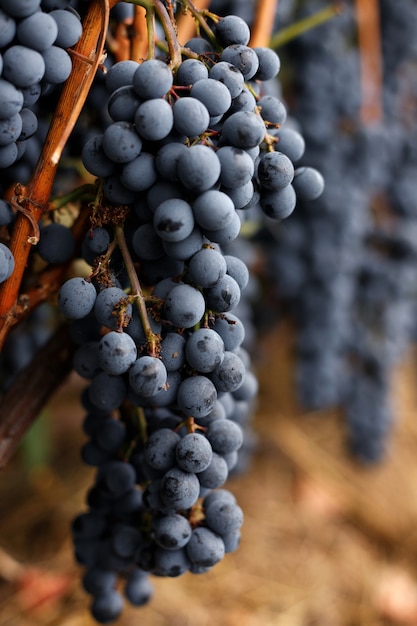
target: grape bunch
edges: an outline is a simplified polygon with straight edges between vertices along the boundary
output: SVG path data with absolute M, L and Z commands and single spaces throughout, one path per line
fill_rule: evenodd
M 71 57 L 67 50 L 78 42 L 82 33 L 82 25 L 79 16 L 66 0 L 59 3 L 60 8 L 55 8 L 56 3 L 48 0 L 1 0 L 0 5 L 0 169 L 5 170 L 22 158 L 28 146 L 32 148 L 28 141 L 38 130 L 38 106 L 43 97 L 67 79 L 72 69 Z
M 279 221 L 292 213 L 298 193 L 302 198 L 317 198 L 323 189 L 323 179 L 315 168 L 295 168 L 293 159 L 302 136 L 289 132 L 282 140 L 283 152 L 279 149 L 287 109 L 279 99 L 263 91 L 263 85 L 280 71 L 279 57 L 268 48 L 249 48 L 250 28 L 238 16 L 226 16 L 213 26 L 215 41 L 195 37 L 187 43 L 181 64 L 173 71 L 165 60 L 156 58 L 141 63 L 128 59 L 112 64 L 105 76 L 110 124 L 87 140 L 81 153 L 84 166 L 97 180 L 97 198 L 91 216 L 91 225 L 81 244 L 82 257 L 92 268 L 90 276 L 69 278 L 62 286 L 57 300 L 61 313 L 71 320 L 71 334 L 78 347 L 74 356 L 74 370 L 89 381 L 81 399 L 86 412 L 83 428 L 88 438 L 81 451 L 84 462 L 97 469 L 95 482 L 87 497 L 88 510 L 75 519 L 73 530 L 76 559 L 85 567 L 84 588 L 93 596 L 92 613 L 103 624 L 118 617 L 123 605 L 118 578 L 123 580 L 125 598 L 134 604 L 143 605 L 153 594 L 148 574 L 174 577 L 186 572 L 205 573 L 239 545 L 243 514 L 233 495 L 223 488 L 230 474 L 240 466 L 253 440 L 250 422 L 259 388 L 245 339 L 251 275 L 237 244 L 242 224 L 254 210 Z

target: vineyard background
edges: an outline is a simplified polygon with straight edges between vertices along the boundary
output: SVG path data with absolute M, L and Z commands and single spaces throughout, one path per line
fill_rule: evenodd
M 417 625 L 417 438 L 416 349 L 411 345 L 397 368 L 392 382 L 396 419 L 384 459 L 375 465 L 358 464 L 346 447 L 346 423 L 342 411 L 330 409 L 306 412 L 298 401 L 294 379 L 296 331 L 291 320 L 271 318 L 262 333 L 253 358 L 260 384 L 259 403 L 254 422 L 256 441 L 249 471 L 230 480 L 230 487 L 246 514 L 241 548 L 204 576 L 185 575 L 176 580 L 155 579 L 155 596 L 148 606 L 140 610 L 127 608 L 117 623 L 127 626 L 142 622 L 148 626 L 183 626 L 216 623 L 226 626 L 410 626 Z M 94 471 L 80 464 L 80 447 L 85 440 L 81 427 L 84 412 L 78 404 L 79 393 L 86 383 L 73 374 L 44 410 L 40 418 L 0 477 L 0 498 L 0 626 L 82 626 L 95 624 L 88 612 L 88 599 L 79 586 L 80 569 L 74 562 L 69 527 L 72 518 L 84 507 L 85 493 L 92 482 Z M 362 115 L 377 115 L 371 101 Z M 285 13 L 291 3 L 282 0 L 279 8 Z M 317 10 L 328 5 L 317 2 Z

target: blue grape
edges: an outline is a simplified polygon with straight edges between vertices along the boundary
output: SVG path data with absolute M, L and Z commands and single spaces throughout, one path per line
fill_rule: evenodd
M 244 86 L 244 77 L 240 70 L 230 63 L 224 61 L 220 61 L 211 68 L 209 72 L 209 78 L 216 80 L 226 85 L 230 92 L 232 99 L 238 96 L 241 92 Z
M 246 81 L 255 76 L 259 66 L 259 59 L 255 51 L 251 48 L 242 44 L 231 44 L 223 49 L 220 58 L 221 61 L 225 61 L 233 65 L 241 72 Z
M 217 316 L 213 328 L 223 339 L 225 350 L 230 351 L 236 350 L 243 342 L 245 335 L 245 327 L 239 318 L 234 314 L 229 312 L 227 315 Z
M 273 151 L 262 154 L 259 160 L 257 174 L 261 188 L 271 191 L 276 191 L 285 187 L 291 183 L 294 177 L 294 168 L 290 159 L 284 154 L 280 152 Z
M 155 542 L 161 547 L 167 550 L 174 550 L 182 548 L 186 545 L 191 536 L 192 530 L 190 523 L 183 515 L 174 513 L 157 518 L 153 523 L 152 528 L 154 534 Z
M 0 146 L 6 146 L 16 141 L 19 137 L 21 133 L 22 127 L 22 119 L 19 112 L 6 120 L 0 120 Z
M 12 17 L 17 18 L 24 18 L 38 11 L 39 7 L 41 3 L 41 0 L 1 0 L 1 6 L 2 10 Z
M 116 573 L 108 570 L 104 570 L 95 566 L 87 568 L 82 580 L 82 585 L 86 592 L 94 596 L 106 593 L 115 588 L 117 579 Z
M 100 372 L 101 370 L 98 360 L 98 343 L 95 341 L 89 341 L 79 346 L 74 354 L 73 361 L 73 369 L 77 372 L 79 376 L 90 379 Z
M 173 127 L 174 119 L 172 108 L 168 102 L 160 98 L 145 101 L 139 105 L 135 115 L 135 120 L 136 130 L 142 138 L 151 141 L 158 141 L 163 139 L 169 135 Z
M 232 98 L 229 89 L 222 83 L 214 79 L 206 78 L 207 79 L 202 79 L 194 83 L 190 91 L 190 96 L 199 100 L 205 105 L 211 117 L 221 115 L 223 115 L 230 107 Z
M 196 59 L 186 59 L 178 66 L 176 74 L 176 84 L 183 86 L 188 86 L 193 84 L 199 80 L 208 78 L 208 70 L 206 66 L 200 60 Z
M 95 407 L 101 410 L 110 411 L 116 409 L 121 405 L 126 395 L 126 385 L 124 379 L 120 376 L 113 376 L 101 371 L 92 380 L 89 388 L 88 389 L 88 395 L 91 402 Z
M 167 372 L 165 367 L 161 360 L 155 357 L 145 355 L 138 358 L 129 369 L 129 383 L 133 390 L 138 394 L 145 397 L 151 397 L 157 394 L 163 388 L 166 383 L 167 377 Z
M 22 20 L 17 25 L 17 38 L 21 44 L 38 51 L 44 51 L 53 45 L 58 35 L 58 27 L 56 22 L 50 14 L 43 12 L 36 12 Z
M 144 457 L 147 463 L 153 468 L 159 470 L 166 471 L 175 465 L 176 457 L 176 447 L 181 439 L 180 435 L 176 432 L 168 428 L 160 428 L 154 432 L 148 437 L 145 448 Z
M 114 161 L 106 155 L 103 149 L 103 135 L 98 135 L 91 138 L 84 144 L 81 155 L 82 161 L 86 169 L 92 174 L 99 177 L 104 177 L 109 176 L 114 173 L 116 169 L 116 165 Z
M 209 466 L 212 456 L 212 448 L 205 436 L 199 433 L 187 433 L 179 442 L 176 447 L 176 460 L 179 467 L 185 471 L 196 473 L 203 471 Z
M 164 240 L 162 242 L 163 249 L 169 257 L 173 259 L 185 261 L 191 258 L 194 254 L 200 250 L 204 242 L 203 235 L 199 227 L 195 226 L 192 232 L 186 237 L 180 241 L 176 242 L 172 242 Z
M 174 198 L 165 201 L 160 204 L 155 211 L 153 221 L 154 228 L 159 236 L 166 241 L 177 242 L 182 240 L 189 236 L 193 230 L 194 226 L 194 215 L 191 207 L 185 200 Z
M 221 169 L 220 162 L 215 152 L 207 146 L 198 144 L 192 146 L 184 153 L 179 158 L 177 164 L 177 173 L 180 180 L 185 187 L 195 192 L 200 193 L 209 189 L 216 183 L 219 177 Z
M 257 103 L 255 98 L 251 92 L 245 87 L 244 87 L 239 95 L 234 98 L 233 99 L 230 107 L 228 113 L 231 114 L 241 111 L 247 111 L 254 112 Z
M 114 589 L 107 589 L 105 593 L 95 596 L 94 596 L 91 607 L 91 611 L 92 615 L 97 622 L 104 624 L 112 622 L 118 618 L 122 611 L 123 607 L 123 600 L 121 594 Z
M 217 24 L 215 30 L 216 38 L 223 47 L 234 44 L 238 44 L 247 45 L 250 38 L 250 31 L 248 25 L 243 19 L 236 15 L 228 15 L 221 18 Z
M 241 228 L 241 221 L 239 216 L 237 212 L 235 212 L 230 223 L 223 227 L 217 230 L 213 230 L 205 229 L 203 234 L 212 242 L 217 243 L 222 245 L 227 244 L 235 240 L 238 236 L 240 232 Z M 230 190 L 230 194 L 228 189 L 224 188 L 223 187 L 223 191 L 230 195 L 236 190 Z
M 260 144 L 264 138 L 266 131 L 264 123 L 260 116 L 250 111 L 238 111 L 227 118 L 223 124 L 221 134 L 221 139 L 222 145 L 230 145 L 238 148 L 249 149 L 254 147 Z
M 113 419 L 105 419 L 102 424 L 101 427 L 97 429 L 93 436 L 92 441 L 95 444 L 103 451 L 108 453 L 111 455 L 116 455 L 126 439 L 126 427 L 121 421 Z
M 319 171 L 312 167 L 300 167 L 295 170 L 293 185 L 297 198 L 310 201 L 317 199 L 323 193 L 324 187 L 324 180 L 322 175 Z
M 204 470 L 197 475 L 201 486 L 210 489 L 216 489 L 222 486 L 226 481 L 228 477 L 228 467 L 225 458 L 221 455 L 214 451 L 213 452 L 212 459 L 210 465 Z M 222 422 L 226 420 L 217 420 L 216 421 Z
M 116 63 L 110 67 L 105 76 L 105 85 L 107 90 L 111 94 L 120 88 L 126 86 L 132 86 L 133 77 L 139 66 L 138 62 L 131 60 L 124 60 Z
M 160 494 L 162 501 L 166 506 L 178 511 L 188 509 L 195 504 L 199 496 L 200 488 L 200 484 L 198 478 L 194 473 L 186 472 L 177 467 L 172 467 L 163 476 L 161 485 Z
M 137 569 L 132 571 L 128 574 L 124 591 L 127 600 L 134 606 L 142 606 L 149 602 L 153 594 L 153 586 L 148 577 L 141 569 Z
M 106 493 L 113 496 L 120 496 L 126 493 L 135 486 L 136 480 L 136 473 L 132 465 L 126 462 L 117 460 L 112 460 L 101 467 L 97 476 L 97 482 L 104 491 Z
M 186 341 L 183 335 L 176 333 L 167 333 L 161 342 L 161 348 L 160 357 L 168 372 L 175 371 L 181 368 L 185 361 L 185 349 Z
M 64 48 L 69 48 L 75 45 L 81 37 L 82 33 L 82 25 L 78 17 L 70 11 L 58 9 L 50 12 L 49 14 L 55 21 L 58 28 L 58 33 L 55 41 L 55 45 Z
M 207 416 L 213 409 L 217 396 L 216 388 L 212 382 L 206 376 L 198 375 L 183 380 L 178 388 L 177 399 L 178 405 L 181 411 L 187 416 L 198 418 Z
M 199 328 L 187 339 L 185 350 L 185 354 L 188 362 L 191 367 L 201 373 L 207 373 L 212 371 L 223 361 L 224 355 L 224 343 L 222 339 L 215 330 L 208 328 Z
M 173 107 L 174 127 L 177 132 L 192 138 L 200 135 L 208 128 L 210 120 L 210 115 L 205 105 L 198 99 L 191 97 L 185 97 L 179 99 L 175 102 Z
M 139 97 L 145 100 L 152 100 L 160 98 L 168 93 L 173 83 L 172 73 L 168 65 L 157 59 L 153 59 L 145 61 L 137 68 L 133 77 L 133 86 Z
M 224 313 L 233 310 L 239 303 L 241 294 L 239 286 L 233 278 L 226 273 L 215 285 L 209 288 L 205 289 L 207 307 L 212 310 L 218 313 Z
M 254 50 L 258 57 L 259 65 L 254 78 L 261 81 L 268 81 L 277 76 L 280 70 L 281 64 L 280 59 L 276 52 L 270 48 L 266 47 L 255 47 Z
M 210 529 L 221 536 L 227 535 L 232 532 L 237 530 L 243 525 L 243 510 L 234 502 L 228 502 L 222 501 L 220 498 L 213 501 L 208 505 L 205 506 L 205 522 Z
M 240 289 L 243 290 L 246 288 L 249 282 L 249 272 L 248 268 L 244 262 L 239 258 L 235 256 L 231 255 L 225 255 L 224 259 L 225 258 L 227 266 L 227 272 L 231 277 L 235 279 L 238 284 Z
M 152 573 L 158 576 L 173 577 L 177 577 L 185 573 L 189 569 L 190 563 L 185 551 L 185 549 L 170 550 L 166 550 L 158 546 L 155 551 L 155 561 Z
M 102 147 L 105 154 L 108 158 L 117 163 L 127 163 L 137 157 L 141 151 L 142 147 L 142 141 L 132 124 L 128 122 L 121 121 L 115 122 L 106 128 L 103 136 Z
M 93 284 L 80 277 L 75 277 L 66 281 L 61 287 L 58 296 L 58 306 L 63 314 L 70 319 L 75 320 L 84 318 L 92 311 L 96 300 L 97 294 L 96 290 Z
M 12 274 L 14 270 L 15 264 L 13 255 L 9 248 L 4 244 L 0 242 L 0 283 L 8 279 Z
M 13 209 L 10 203 L 2 199 L 0 199 L 0 226 L 8 225 L 9 224 L 13 221 L 14 215 Z
M 297 199 L 295 190 L 292 184 L 290 184 L 285 187 L 276 191 L 262 192 L 260 199 L 260 205 L 263 212 L 269 217 L 273 219 L 284 219 L 290 216 L 295 208 Z
M 3 75 L 4 79 L 11 82 L 18 87 L 28 87 L 40 82 L 44 75 L 45 71 L 45 61 L 40 53 L 25 46 L 17 44 L 6 49 L 3 55 Z
M 22 91 L 16 88 L 15 84 L 3 79 L 5 78 L 0 78 L 0 119 L 8 119 L 20 111 L 23 105 L 24 100 Z
M 0 48 L 5 48 L 8 44 L 12 42 L 15 36 L 16 32 L 16 22 L 8 12 L 6 13 L 0 9 Z
M 207 438 L 211 445 L 214 453 L 215 452 L 220 455 L 228 454 L 237 450 L 239 450 L 243 443 L 243 432 L 241 427 L 237 424 L 229 419 L 223 420 L 215 420 L 209 424 L 206 433 Z
M 246 371 L 246 369 L 242 361 L 236 353 L 228 351 L 225 351 L 223 361 L 210 373 L 210 378 L 216 387 L 218 392 L 235 392 L 243 383 Z
M 223 559 L 225 553 L 224 544 L 220 536 L 209 529 L 204 527 L 196 527 L 193 531 L 190 539 L 185 549 L 191 562 L 199 566 L 207 567 L 211 567 Z
M 211 287 L 215 285 L 225 276 L 227 268 L 226 262 L 222 254 L 212 247 L 203 247 L 190 258 L 188 266 L 188 277 L 192 282 L 201 287 Z
M 22 122 L 22 127 L 20 135 L 18 140 L 25 140 L 34 135 L 38 128 L 38 119 L 34 112 L 30 109 L 26 108 L 22 108 L 19 114 L 21 118 Z
M 151 154 L 146 152 L 142 152 L 134 159 L 124 165 L 120 176 L 122 184 L 129 189 L 137 192 L 149 189 L 157 180 L 157 174 L 154 162 L 154 156 Z
M 13 142 L 5 146 L 0 147 L 0 168 L 6 168 L 12 165 L 17 160 L 18 156 L 18 152 L 17 143 Z
M 204 298 L 200 291 L 189 285 L 181 284 L 174 287 L 169 293 L 166 299 L 164 308 L 166 318 L 175 326 L 182 328 L 191 328 L 200 321 L 204 314 L 205 310 L 205 303 Z
M 70 55 L 63 48 L 56 46 L 52 46 L 42 51 L 42 56 L 45 66 L 43 78 L 47 83 L 56 84 L 62 84 L 69 76 L 72 69 L 72 63 Z
M 158 151 L 155 157 L 155 163 L 158 173 L 165 179 L 172 182 L 177 182 L 179 179 L 177 173 L 177 162 L 181 155 L 187 151 L 188 149 L 185 144 L 177 142 L 169 142 L 162 146 Z
M 121 333 L 112 331 L 103 336 L 99 343 L 98 352 L 98 361 L 101 368 L 109 374 L 115 375 L 124 374 L 136 360 L 137 356 L 137 348 L 131 336 L 126 333 Z
M 111 93 L 107 104 L 108 112 L 113 121 L 127 121 L 133 123 L 137 109 L 141 102 L 141 101 L 130 84 L 128 85 L 123 85 Z
M 279 99 L 274 96 L 266 94 L 259 99 L 257 104 L 260 109 L 260 114 L 263 119 L 267 122 L 271 124 L 276 126 L 283 125 L 286 120 L 287 116 L 287 110 L 285 106 Z
M 246 184 L 251 180 L 254 173 L 254 163 L 251 157 L 245 150 L 230 146 L 223 146 L 216 153 L 220 161 L 221 165 L 220 183 L 226 187 L 231 188 L 236 188 Z
M 160 258 L 165 254 L 161 239 L 158 235 L 152 224 L 147 223 L 144 224 L 134 231 L 132 239 L 132 246 L 134 251 L 140 259 L 143 259 L 151 261 Z
M 51 223 L 41 228 L 40 235 L 40 239 L 36 249 L 40 256 L 46 261 L 53 264 L 58 264 L 67 262 L 73 255 L 75 247 L 75 242 L 74 237 L 70 229 L 59 223 Z
M 104 195 L 108 201 L 114 204 L 132 204 L 136 198 L 136 193 L 123 185 L 118 174 L 113 174 L 104 180 L 103 189 Z M 126 159 L 126 152 L 124 148 L 119 146 L 121 148 L 117 158 Z M 127 161 L 118 161 L 122 163 Z
M 301 134 L 292 128 L 287 128 L 284 126 L 277 131 L 275 136 L 278 140 L 277 147 L 278 150 L 286 155 L 292 162 L 296 162 L 303 156 L 305 149 L 305 140 Z
M 132 314 L 132 305 L 126 302 L 126 295 L 124 291 L 117 287 L 110 287 L 102 290 L 97 296 L 94 306 L 94 313 L 98 322 L 102 325 L 114 330 L 116 330 L 123 325 L 127 317 L 130 318 Z
M 234 217 L 235 211 L 235 207 L 232 201 L 227 194 L 217 190 L 210 189 L 200 194 L 194 201 L 193 206 L 193 210 L 196 221 L 202 229 L 213 230 L 222 229 L 231 223 Z

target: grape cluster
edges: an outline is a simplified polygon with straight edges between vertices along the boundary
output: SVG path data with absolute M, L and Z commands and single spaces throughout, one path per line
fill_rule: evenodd
M 66 1 L 60 3 L 61 8 L 54 8 L 55 3 L 44 0 L 1 0 L 0 5 L 0 169 L 6 169 L 22 158 L 28 146 L 30 152 L 31 146 L 27 141 L 35 135 L 38 128 L 37 105 L 40 98 L 48 93 L 67 79 L 72 69 L 72 60 L 66 49 L 76 45 L 82 33 L 82 25 L 78 15 Z
M 93 267 L 90 278 L 72 277 L 61 288 L 58 300 L 60 311 L 72 321 L 72 335 L 78 346 L 74 358 L 74 370 L 90 381 L 81 399 L 87 412 L 83 427 L 89 439 L 82 448 L 83 461 L 97 468 L 96 481 L 87 497 L 88 510 L 73 523 L 76 558 L 87 568 L 84 586 L 93 596 L 92 613 L 98 621 L 109 622 L 121 612 L 122 598 L 115 585 L 118 576 L 125 580 L 125 596 L 135 604 L 143 604 L 153 593 L 146 574 L 175 577 L 186 571 L 205 572 L 238 546 L 243 513 L 232 495 L 222 488 L 231 472 L 236 471 L 252 442 L 250 423 L 258 387 L 246 343 L 245 292 L 250 293 L 250 272 L 236 245 L 242 224 L 253 209 L 279 220 L 293 212 L 297 193 L 308 199 L 320 195 L 324 182 L 314 168 L 295 168 L 291 159 L 302 136 L 287 134 L 286 153 L 276 150 L 287 114 L 281 100 L 263 92 L 263 84 L 279 72 L 279 56 L 265 48 L 249 48 L 249 28 L 238 16 L 227 16 L 215 25 L 216 49 L 206 39 L 196 38 L 187 43 L 188 53 L 174 73 L 161 58 L 138 63 L 129 59 L 112 65 L 105 76 L 110 124 L 86 141 L 81 155 L 86 169 L 99 179 L 102 191 L 101 206 L 93 211 L 92 224 L 82 243 L 83 258 Z

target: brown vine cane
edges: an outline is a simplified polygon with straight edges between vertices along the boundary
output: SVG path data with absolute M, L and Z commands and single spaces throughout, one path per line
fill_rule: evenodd
M 11 277 L 0 286 L 0 349 L 3 344 L 9 330 L 17 321 L 13 309 L 18 299 L 22 280 L 31 247 L 38 240 L 37 225 L 42 215 L 48 211 L 48 205 L 53 183 L 62 152 L 82 109 L 96 72 L 103 59 L 103 53 L 109 18 L 109 9 L 117 2 L 110 0 L 92 0 L 84 20 L 82 37 L 74 49 L 72 71 L 64 86 L 38 162 L 27 186 L 17 185 L 13 202 L 18 208 L 16 220 L 10 242 L 10 248 L 15 260 L 15 268 Z

